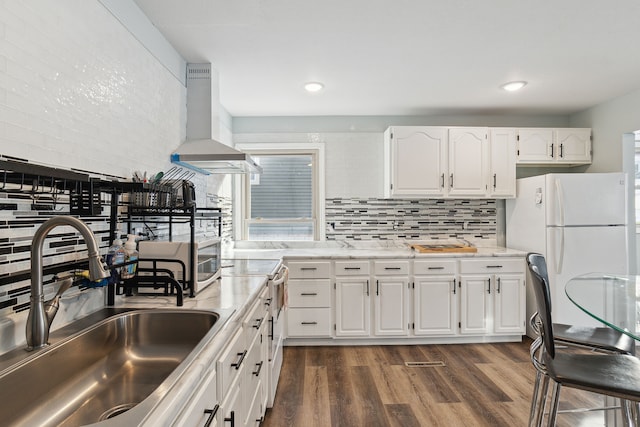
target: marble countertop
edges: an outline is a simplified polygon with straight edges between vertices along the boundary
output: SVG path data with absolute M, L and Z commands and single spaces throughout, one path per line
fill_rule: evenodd
M 274 258 L 297 259 L 317 258 L 344 259 L 367 258 L 371 259 L 404 258 L 410 259 L 415 258 L 444 257 L 448 258 L 491 257 L 524 257 L 526 252 L 498 246 L 488 246 L 484 247 L 477 247 L 477 253 L 458 253 L 454 252 L 440 253 L 420 253 L 407 247 L 371 248 L 339 248 L 333 247 L 323 248 L 319 247 L 313 248 L 282 248 L 230 248 L 223 251 L 222 258 L 252 259 L 270 259 Z

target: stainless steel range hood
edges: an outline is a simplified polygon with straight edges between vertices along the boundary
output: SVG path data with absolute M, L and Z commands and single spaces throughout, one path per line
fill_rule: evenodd
M 235 149 L 215 139 L 220 133 L 220 109 L 217 73 L 211 69 L 211 64 L 187 64 L 187 127 L 186 132 L 187 140 L 176 149 L 171 155 L 171 162 L 206 174 L 215 173 L 231 174 L 236 173 L 262 173 L 262 169 L 248 154 Z
M 225 173 L 229 174 L 238 173 L 262 173 L 261 167 L 246 153 L 237 150 L 213 139 L 196 140 L 188 141 L 180 145 L 176 151 L 170 156 L 172 162 L 188 168 L 197 170 L 203 173 Z

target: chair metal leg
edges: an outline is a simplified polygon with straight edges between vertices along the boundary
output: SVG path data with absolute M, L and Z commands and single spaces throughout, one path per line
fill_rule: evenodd
M 546 375 L 542 375 L 542 382 L 540 387 L 538 400 L 537 407 L 538 411 L 536 415 L 535 426 L 540 427 L 543 425 L 543 421 L 546 407 L 549 384 L 550 378 Z
M 539 411 L 538 400 L 539 400 L 538 396 L 540 387 L 541 378 L 542 374 L 538 371 L 536 371 L 536 377 L 531 401 L 530 414 L 529 418 L 528 427 L 534 427 L 534 419 L 536 419 L 537 411 Z
M 556 419 L 559 402 L 561 387 L 560 383 L 555 382 L 552 391 L 552 402 L 548 417 L 548 427 L 555 427 L 556 423 Z

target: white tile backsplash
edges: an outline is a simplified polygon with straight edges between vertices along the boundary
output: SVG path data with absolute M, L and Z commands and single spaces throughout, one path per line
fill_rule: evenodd
M 11 0 L 0 2 L 0 154 L 58 167 L 129 177 L 133 170 L 155 172 L 170 168 L 169 155 L 185 138 L 186 120 L 186 87 L 162 64 L 98 0 Z M 22 220 L 38 223 L 38 214 L 30 211 L 30 200 L 13 199 L 0 191 L 0 202 L 18 204 L 16 209 L 0 210 L 0 257 L 0 354 L 23 342 L 28 300 L 28 280 L 14 280 L 10 273 L 23 273 L 29 269 L 29 252 L 20 250 L 29 244 L 36 225 L 24 227 L 17 224 Z M 64 294 L 63 305 L 53 328 L 104 305 L 104 289 L 81 290 L 75 287 Z M 74 261 L 87 255 L 74 251 L 85 248 L 77 245 L 47 248 L 46 264 Z M 93 229 L 104 232 L 107 222 L 91 219 Z M 55 288 L 49 282 L 45 287 L 48 296 Z

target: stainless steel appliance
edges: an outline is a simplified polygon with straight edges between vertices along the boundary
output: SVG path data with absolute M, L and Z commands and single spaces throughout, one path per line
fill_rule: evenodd
M 191 268 L 189 268 L 190 242 L 186 241 L 140 241 L 138 245 L 139 255 L 141 259 L 169 259 L 181 261 L 187 270 L 186 274 L 187 280 L 192 280 L 191 273 L 195 271 L 194 292 L 198 292 L 211 284 L 220 277 L 221 240 L 217 237 L 200 236 L 193 244 L 195 254 Z M 166 263 L 158 262 L 157 267 L 171 270 L 176 280 L 183 280 L 183 269 L 179 263 Z M 145 262 L 140 262 L 140 267 L 151 268 L 151 263 Z
M 283 360 L 284 318 L 283 310 L 285 302 L 285 289 L 288 276 L 288 270 L 280 260 L 268 259 L 224 259 L 222 263 L 222 276 L 245 276 L 256 275 L 268 277 L 269 299 L 268 297 L 269 309 L 268 319 L 269 325 L 269 360 L 268 393 L 267 407 L 272 407 L 274 401 Z

